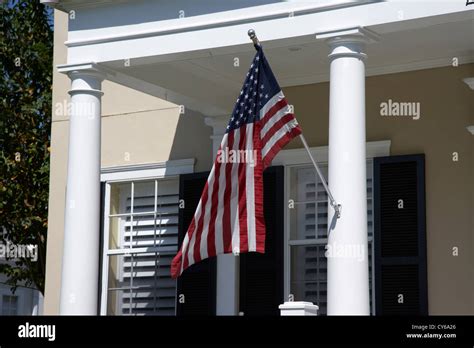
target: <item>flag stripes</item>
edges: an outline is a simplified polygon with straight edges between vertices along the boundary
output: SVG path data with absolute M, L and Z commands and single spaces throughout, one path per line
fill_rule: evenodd
M 265 249 L 265 228 L 263 210 L 263 170 L 270 165 L 275 155 L 294 137 L 300 134 L 301 130 L 271 70 L 260 46 L 256 46 L 257 52 L 241 91 L 209 176 L 205 185 L 197 208 L 178 253 L 173 260 L 171 270 L 173 279 L 177 277 L 188 267 L 206 258 L 226 253 L 258 252 L 263 253 Z

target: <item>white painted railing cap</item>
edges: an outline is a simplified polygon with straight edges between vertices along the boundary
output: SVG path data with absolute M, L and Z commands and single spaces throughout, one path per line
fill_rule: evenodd
M 281 312 L 281 315 L 317 315 L 319 307 L 310 302 L 300 301 L 289 301 L 282 304 L 278 306 Z

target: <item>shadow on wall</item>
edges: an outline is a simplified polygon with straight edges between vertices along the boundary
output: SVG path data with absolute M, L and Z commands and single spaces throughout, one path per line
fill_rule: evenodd
M 192 158 L 196 159 L 195 166 L 195 172 L 210 170 L 213 160 L 211 155 L 212 151 L 212 141 L 211 139 L 212 131 L 211 127 L 205 125 L 204 116 L 197 112 L 189 109 L 185 109 L 184 112 L 179 115 L 179 119 L 175 130 L 175 134 L 171 148 L 169 158 L 170 160 Z

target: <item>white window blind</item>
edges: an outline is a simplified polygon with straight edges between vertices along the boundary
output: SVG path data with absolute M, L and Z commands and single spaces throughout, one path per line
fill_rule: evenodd
M 126 315 L 175 315 L 176 281 L 170 278 L 170 264 L 178 248 L 178 180 L 156 180 L 141 182 L 134 182 L 123 184 L 112 184 L 111 193 L 111 204 L 109 218 L 109 231 L 107 309 L 107 314 Z
M 18 313 L 18 296 L 12 295 L 3 295 L 2 298 L 2 315 L 8 315 L 6 316 L 17 315 Z
M 289 216 L 289 270 L 290 292 L 294 297 L 294 301 L 308 301 L 319 305 L 319 313 L 323 315 L 327 313 L 327 260 L 325 256 L 327 241 L 327 228 L 328 198 L 323 186 L 313 167 L 305 165 L 290 167 L 290 189 L 289 196 L 294 202 L 296 206 L 292 209 L 288 209 Z M 372 274 L 373 207 L 372 202 L 372 161 L 367 162 L 367 202 L 368 224 L 368 253 L 371 306 L 373 293 Z M 322 165 L 321 169 L 327 178 L 327 165 Z

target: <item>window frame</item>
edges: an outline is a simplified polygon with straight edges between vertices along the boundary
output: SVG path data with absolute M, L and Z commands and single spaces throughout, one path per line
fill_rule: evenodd
M 287 205 L 290 198 L 290 174 L 293 167 L 304 166 L 312 165 L 305 148 L 296 148 L 298 149 L 281 150 L 273 160 L 272 165 L 284 165 L 284 200 L 285 204 L 284 227 L 284 301 L 288 301 L 291 291 L 291 267 L 290 248 L 295 244 L 290 244 L 290 220 L 289 216 L 290 212 Z M 366 142 L 366 161 L 372 161 L 372 169 L 373 167 L 373 160 L 375 157 L 390 156 L 390 151 L 391 141 L 389 140 Z M 323 146 L 319 147 L 309 147 L 313 156 L 320 164 L 328 164 L 328 146 Z M 371 314 L 375 315 L 375 290 L 374 247 L 376 246 L 372 235 L 372 309 Z M 307 244 L 314 244 L 316 240 L 322 241 L 324 238 L 308 240 Z
M 109 248 L 110 209 L 111 197 L 111 185 L 116 184 L 134 183 L 155 180 L 179 180 L 179 175 L 184 174 L 194 173 L 195 158 L 191 159 L 175 160 L 150 164 L 112 167 L 102 168 L 101 173 L 101 181 L 105 186 L 102 205 L 103 215 L 101 218 L 102 227 L 100 239 L 102 244 L 101 249 L 100 281 L 99 285 L 100 295 L 99 314 L 103 316 L 107 315 L 108 285 L 109 261 L 109 257 L 115 255 L 122 255 L 126 256 L 131 254 L 122 248 L 111 250 Z

